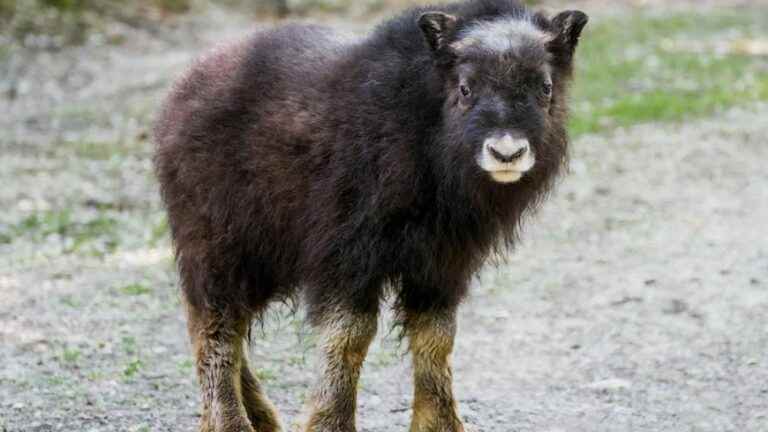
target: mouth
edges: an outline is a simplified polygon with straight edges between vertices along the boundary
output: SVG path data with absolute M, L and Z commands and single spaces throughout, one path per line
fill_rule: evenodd
M 476 160 L 480 168 L 487 173 L 492 181 L 503 184 L 510 184 L 518 181 L 534 167 L 536 159 L 535 153 L 527 139 L 514 137 L 509 133 L 500 137 L 492 135 L 483 142 L 481 151 L 478 155 Z
M 489 171 L 491 178 L 495 181 L 499 183 L 512 183 L 517 181 L 521 179 L 525 172 L 521 171 L 513 170 L 496 170 L 494 171 Z

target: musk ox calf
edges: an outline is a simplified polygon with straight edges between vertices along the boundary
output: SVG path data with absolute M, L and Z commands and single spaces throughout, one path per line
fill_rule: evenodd
M 307 306 L 309 321 L 323 333 L 321 378 L 312 397 L 307 432 L 354 432 L 357 382 L 369 344 L 376 333 L 381 298 L 390 292 L 413 360 L 415 391 L 411 432 L 463 432 L 452 389 L 450 361 L 456 327 L 456 313 L 471 280 L 493 249 L 514 243 L 519 220 L 540 201 L 567 160 L 566 91 L 572 72 L 573 54 L 588 16 L 571 10 L 550 18 L 510 0 L 471 0 L 460 3 L 408 10 L 361 39 L 343 37 L 330 28 L 308 25 L 289 25 L 256 34 L 241 42 L 219 49 L 198 61 L 173 89 L 157 122 L 155 162 L 175 246 L 203 401 L 200 431 L 280 431 L 277 413 L 247 364 L 244 343 L 251 324 L 273 302 L 301 295 Z

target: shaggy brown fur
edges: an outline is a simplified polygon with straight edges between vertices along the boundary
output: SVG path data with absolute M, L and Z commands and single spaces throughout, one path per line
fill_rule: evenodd
M 514 0 L 472 0 L 431 8 L 414 8 L 387 22 L 365 39 L 348 39 L 320 26 L 287 25 L 220 49 L 199 60 L 176 85 L 157 120 L 155 165 L 174 241 L 203 397 L 202 431 L 272 432 L 280 429 L 276 413 L 248 368 L 243 342 L 253 319 L 260 316 L 271 302 L 302 295 L 308 307 L 310 321 L 323 331 L 325 367 L 313 400 L 308 430 L 314 432 L 354 431 L 356 383 L 367 348 L 375 333 L 380 301 L 390 286 L 414 359 L 416 386 L 412 432 L 462 431 L 451 389 L 450 355 L 455 331 L 455 313 L 473 276 L 495 247 L 514 244 L 520 220 L 543 199 L 567 159 L 566 90 L 571 77 L 573 53 L 587 18 L 582 12 L 566 11 L 552 18 L 530 12 Z M 535 163 L 523 171 L 490 171 L 480 160 L 490 156 L 496 165 L 515 168 L 520 155 L 535 155 Z M 496 137 L 525 145 L 519 153 L 501 154 L 489 142 Z

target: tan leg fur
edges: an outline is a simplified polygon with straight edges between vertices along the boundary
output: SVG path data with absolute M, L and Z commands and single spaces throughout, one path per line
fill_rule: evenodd
M 410 432 L 464 432 L 452 391 L 452 374 L 450 359 L 456 330 L 455 311 L 440 313 L 406 315 L 406 334 L 409 339 L 409 348 L 413 357 L 415 389 L 413 407 L 413 414 Z
M 203 408 L 199 432 L 276 432 L 280 430 L 276 414 L 272 406 L 263 394 L 258 383 L 249 371 L 244 353 L 244 341 L 250 321 L 246 319 L 238 321 L 211 311 L 200 312 L 188 306 L 188 326 L 197 363 L 197 372 L 201 388 Z
M 361 368 L 370 344 L 376 333 L 378 317 L 374 314 L 362 315 L 335 313 L 323 322 L 322 354 L 324 363 L 321 378 L 313 396 L 310 415 L 305 432 L 355 432 L 357 385 Z
M 241 369 L 241 386 L 243 401 L 248 417 L 252 426 L 256 432 L 279 432 L 282 430 L 277 412 L 274 406 L 264 393 L 259 382 L 249 369 L 244 359 L 244 363 Z

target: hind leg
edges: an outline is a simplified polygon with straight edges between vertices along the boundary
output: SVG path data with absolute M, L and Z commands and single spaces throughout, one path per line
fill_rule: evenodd
M 197 366 L 197 371 L 201 389 L 203 406 L 200 428 L 200 432 L 271 432 L 279 430 L 275 427 L 270 429 L 270 425 L 276 426 L 276 415 L 260 391 L 258 383 L 248 371 L 244 351 L 244 341 L 250 322 L 250 317 L 228 311 L 201 310 L 190 306 L 188 310 L 188 324 Z
M 247 361 L 245 359 L 241 368 L 241 388 L 243 401 L 249 421 L 256 432 L 277 432 L 282 431 L 276 409 L 263 391 L 256 377 L 252 374 L 247 365 Z

